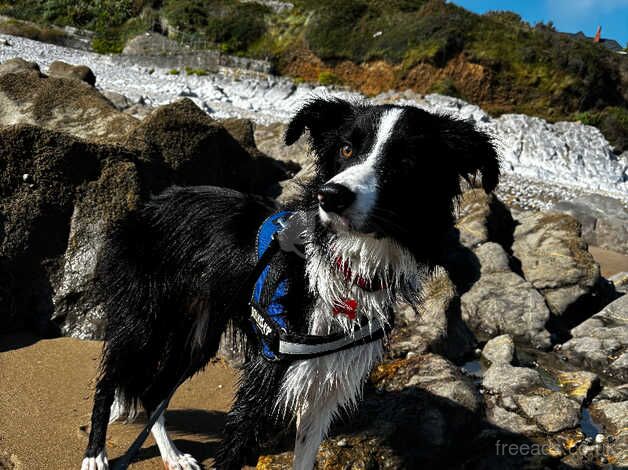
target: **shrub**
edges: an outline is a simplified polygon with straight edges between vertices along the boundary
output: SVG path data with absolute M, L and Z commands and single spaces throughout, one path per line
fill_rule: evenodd
M 252 3 L 241 3 L 235 0 L 185 0 L 181 1 L 169 0 L 164 7 L 165 15 L 178 30 L 184 33 L 198 35 L 210 43 L 219 46 L 221 50 L 227 53 L 243 53 L 266 33 L 265 17 L 270 11 L 267 7 Z
M 167 73 L 170 75 L 179 75 L 180 73 L 181 72 L 177 69 L 172 69 Z

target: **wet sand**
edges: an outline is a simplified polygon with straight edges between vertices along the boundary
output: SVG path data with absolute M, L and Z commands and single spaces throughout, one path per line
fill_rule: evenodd
M 19 335 L 0 337 L 0 468 L 31 470 L 63 470 L 79 468 L 87 441 L 95 378 L 102 342 L 63 338 L 38 341 L 30 335 Z M 167 423 L 171 436 L 180 450 L 193 455 L 210 469 L 227 410 L 230 406 L 237 377 L 236 372 L 223 363 L 210 364 L 202 373 L 181 386 L 175 395 L 167 415 Z M 142 429 L 144 418 L 133 424 L 115 423 L 109 427 L 107 446 L 110 462 L 124 452 Z M 164 469 L 155 442 L 149 437 L 131 469 Z

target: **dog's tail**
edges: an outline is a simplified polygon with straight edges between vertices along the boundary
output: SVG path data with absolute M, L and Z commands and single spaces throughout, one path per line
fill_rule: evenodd
M 96 297 L 103 310 L 105 324 L 105 346 L 101 364 L 101 374 L 105 374 L 118 385 L 118 395 L 120 408 L 128 409 L 135 406 L 135 398 L 141 394 L 142 382 L 133 387 L 132 382 L 140 382 L 140 370 L 146 359 L 156 355 L 148 348 L 155 347 L 151 338 L 156 327 L 155 320 L 159 315 L 159 309 L 164 297 L 164 285 L 159 280 L 158 260 L 149 252 L 154 245 L 150 239 L 151 232 L 142 220 L 141 213 L 135 212 L 128 215 L 111 231 L 100 252 L 96 270 Z

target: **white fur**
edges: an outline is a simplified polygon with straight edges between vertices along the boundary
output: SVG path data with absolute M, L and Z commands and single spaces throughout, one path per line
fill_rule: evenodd
M 95 457 L 85 457 L 82 462 L 81 470 L 108 470 L 109 466 L 107 457 L 105 449 Z
M 136 404 L 131 402 L 125 398 L 124 394 L 118 389 L 116 388 L 114 400 L 110 409 L 110 415 L 109 424 L 124 418 L 127 423 L 133 422 L 136 418 L 138 414 L 138 410 Z
M 362 225 L 377 201 L 378 183 L 376 165 L 381 155 L 384 146 L 392 134 L 395 125 L 402 114 L 402 110 L 397 108 L 389 110 L 383 113 L 380 119 L 374 144 L 365 160 L 361 163 L 350 167 L 330 179 L 328 183 L 342 184 L 356 194 L 356 199 L 349 209 L 344 212 L 344 216 L 351 221 L 352 226 L 358 227 Z M 320 209 L 322 219 L 325 224 L 327 216 L 324 210 Z
M 309 327 L 309 333 L 322 335 L 340 331 L 350 333 L 357 323 L 365 319 L 375 328 L 388 321 L 387 316 L 388 309 L 396 300 L 393 293 L 404 284 L 411 284 L 415 289 L 420 279 L 420 271 L 412 255 L 406 250 L 390 239 L 377 239 L 368 235 L 345 232 L 334 235 L 330 241 L 331 253 L 321 253 L 321 248 L 314 243 L 306 244 L 306 271 L 310 290 L 317 300 Z M 312 470 L 320 443 L 324 438 L 332 421 L 342 409 L 350 409 L 356 406 L 361 395 L 364 382 L 374 365 L 381 360 L 383 353 L 383 339 L 313 359 L 298 361 L 290 365 L 285 375 L 277 405 L 277 413 L 297 418 L 297 426 L 294 462 L 294 470 Z M 358 304 L 357 318 L 353 321 L 344 315 L 333 316 L 333 305 L 350 298 L 357 300 Z M 371 280 L 378 278 L 384 280 L 389 288 L 369 293 L 352 282 L 359 276 Z M 352 272 L 353 279 L 348 282 L 338 271 L 334 263 L 337 256 L 347 262 Z
M 152 434 L 157 444 L 165 466 L 167 470 L 202 470 L 197 461 L 189 454 L 184 454 L 178 450 L 166 432 L 165 423 L 165 419 L 162 413 L 151 429 Z

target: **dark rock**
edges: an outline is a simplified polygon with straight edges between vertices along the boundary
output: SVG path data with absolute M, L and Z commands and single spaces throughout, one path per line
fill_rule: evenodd
M 62 61 L 53 61 L 48 68 L 48 75 L 52 77 L 75 79 L 86 83 L 92 86 L 95 86 L 96 80 L 96 76 L 90 68 L 84 65 L 74 65 L 66 63 Z
M 160 107 L 147 116 L 128 136 L 127 145 L 135 146 L 139 149 L 142 159 L 162 162 L 170 171 L 169 182 L 181 185 L 215 184 L 249 192 L 272 194 L 278 189 L 273 184 L 290 176 L 285 166 L 266 156 L 252 147 L 243 148 L 219 122 L 211 119 L 190 100 L 185 98 L 174 103 Z
M 588 251 L 586 243 L 580 236 L 580 224 L 568 214 L 524 212 L 518 216 L 514 237 L 513 253 L 521 263 L 521 269 L 526 279 L 543 294 L 550 310 L 554 315 L 561 316 L 585 297 L 594 293 L 600 279 L 600 268 Z
M 103 330 L 100 307 L 92 297 L 93 268 L 103 239 L 108 230 L 149 196 L 174 183 L 182 185 L 215 184 L 253 192 L 266 192 L 287 175 L 282 166 L 250 147 L 250 152 L 236 141 L 220 123 L 209 118 L 191 102 L 184 101 L 158 109 L 140 125 L 130 118 L 135 127 L 121 146 L 105 145 L 96 138 L 86 141 L 65 133 L 27 125 L 0 128 L 0 290 L 0 310 L 7 313 L 0 320 L 0 331 L 29 327 L 45 334 L 61 333 L 84 338 L 100 338 Z M 103 97 L 97 103 L 106 103 L 113 120 L 120 114 Z M 86 104 L 94 96 L 89 91 L 86 101 L 71 101 Z M 74 81 L 74 88 L 92 88 Z M 0 76 L 0 86 L 3 79 L 14 74 Z

